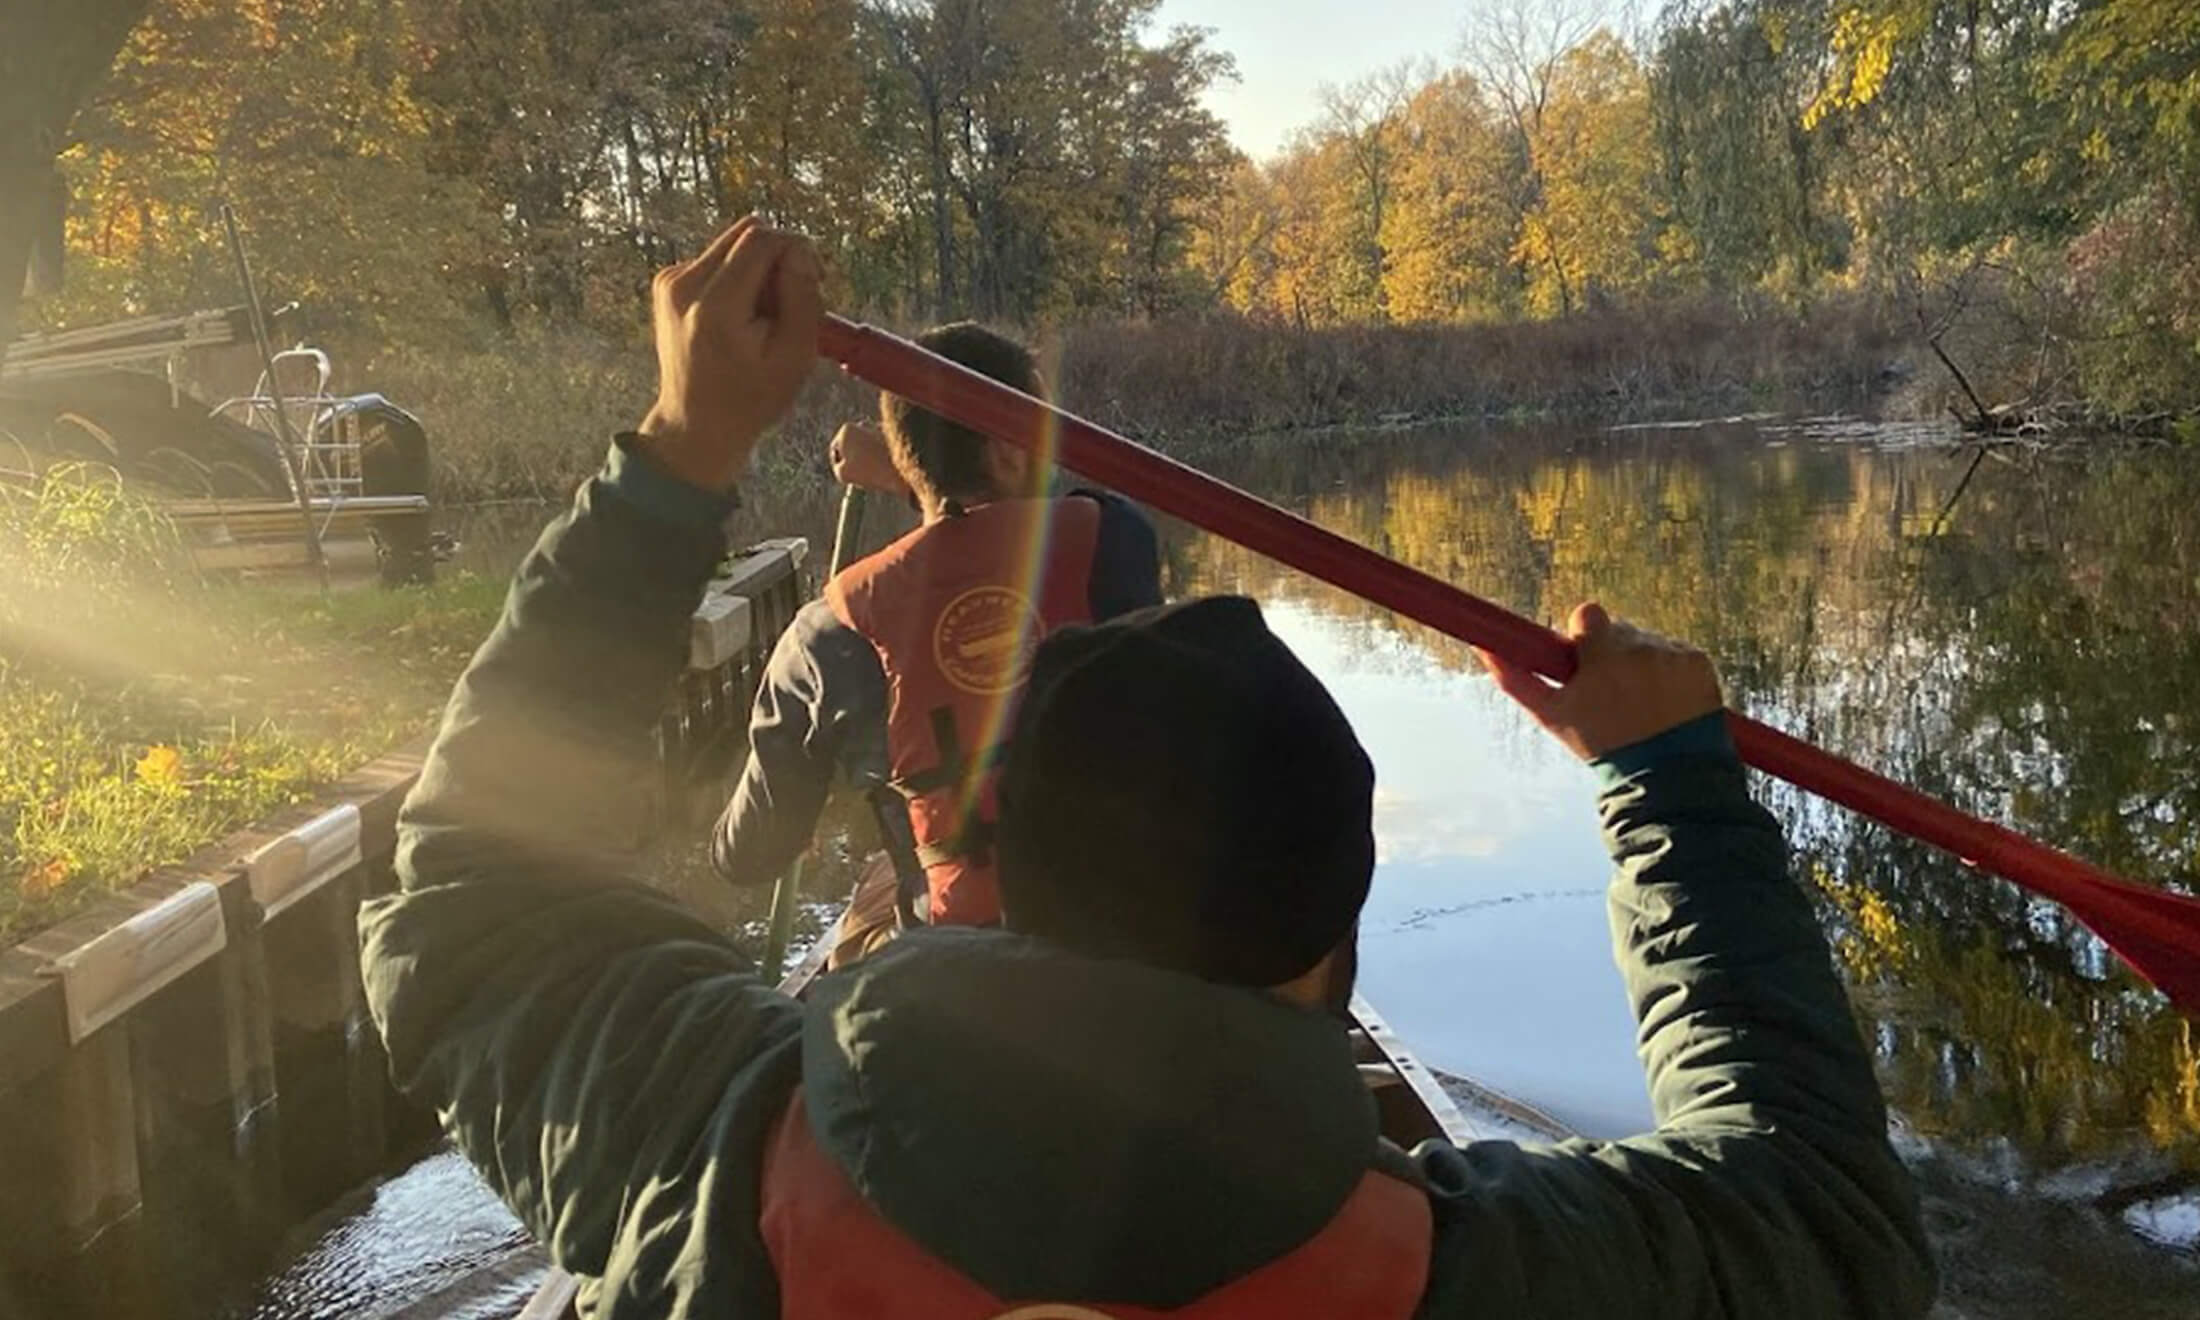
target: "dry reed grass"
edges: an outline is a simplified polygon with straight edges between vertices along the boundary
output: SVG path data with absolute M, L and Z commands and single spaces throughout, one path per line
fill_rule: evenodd
M 1825 303 L 1808 315 L 1701 300 L 1537 322 L 1460 326 L 1308 328 L 1223 315 L 1027 332 L 1043 346 L 1064 405 L 1137 438 L 1163 443 L 1379 422 L 1392 417 L 1627 416 L 1738 404 L 1853 402 L 1870 394 L 1901 342 L 1885 318 L 1863 303 Z M 431 429 L 444 502 L 523 498 L 561 499 L 594 467 L 610 434 L 635 423 L 653 392 L 653 358 L 638 329 L 627 338 L 563 328 L 525 331 L 458 351 L 380 353 L 370 367 L 374 386 L 418 413 Z M 871 415 L 876 405 L 867 387 L 821 368 L 776 442 L 761 451 L 756 482 L 782 494 L 826 485 L 824 442 L 838 422 Z

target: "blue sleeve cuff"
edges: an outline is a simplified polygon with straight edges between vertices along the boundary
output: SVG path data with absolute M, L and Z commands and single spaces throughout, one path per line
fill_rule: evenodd
M 1589 762 L 1600 791 L 1611 790 L 1652 765 L 1677 759 L 1700 758 L 1733 760 L 1739 757 L 1728 728 L 1726 713 L 1722 708 L 1631 744 L 1613 750 Z
M 721 493 L 703 489 L 668 473 L 634 446 L 638 436 L 628 431 L 615 437 L 598 480 L 629 506 L 668 524 L 698 530 L 720 528 L 741 504 L 734 490 Z

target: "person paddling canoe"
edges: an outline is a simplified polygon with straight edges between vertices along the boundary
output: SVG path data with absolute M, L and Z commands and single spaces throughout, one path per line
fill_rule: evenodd
M 439 1112 L 459 1148 L 584 1289 L 584 1313 L 607 1318 L 900 1316 L 963 1320 L 1115 1317 L 1914 1317 L 1928 1310 L 1934 1283 L 1912 1186 L 1888 1145 L 1882 1099 L 1807 899 L 1789 879 L 1778 827 L 1748 796 L 1707 659 L 1582 608 L 1571 623 L 1579 667 L 1562 687 L 1496 664 L 1501 687 L 1596 769 L 1614 873 L 1610 914 L 1658 1126 L 1622 1142 L 1386 1146 L 1335 1007 L 1350 987 L 1354 927 L 1373 872 L 1372 768 L 1335 701 L 1243 599 L 1209 599 L 1059 630 L 1037 649 L 998 793 L 997 868 L 1005 927 L 920 929 L 794 1000 L 777 993 L 722 933 L 621 871 L 611 852 L 694 606 L 723 550 L 722 515 L 755 447 L 809 374 L 821 308 L 816 261 L 805 241 L 746 220 L 655 283 L 661 396 L 520 566 L 501 620 L 462 678 L 400 825 L 399 892 L 362 908 L 362 960 L 370 1002 L 399 1087 Z
M 834 965 L 859 957 L 895 933 L 900 910 L 923 922 L 985 925 L 999 921 L 992 843 L 994 771 L 1031 652 L 1048 631 L 1160 602 L 1158 547 L 1152 527 L 1130 504 L 1093 490 L 1044 499 L 1052 474 L 1025 450 L 988 439 L 889 395 L 881 395 L 882 428 L 844 426 L 831 444 L 836 476 L 909 497 L 923 519 L 917 530 L 839 572 L 781 635 L 753 705 L 748 762 L 713 835 L 712 862 L 724 879 L 741 886 L 771 883 L 809 844 L 837 772 L 869 792 L 878 811 L 887 850 L 873 857 L 843 922 Z M 928 330 L 917 342 L 969 368 L 1037 396 L 1045 389 L 1031 351 L 1004 335 L 970 322 Z

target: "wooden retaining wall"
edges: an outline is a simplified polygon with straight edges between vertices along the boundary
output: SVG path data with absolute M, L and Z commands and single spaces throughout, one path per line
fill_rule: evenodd
M 0 1320 L 45 1317 L 207 1317 L 263 1271 L 286 1233 L 340 1196 L 434 1141 L 435 1120 L 395 1096 L 359 978 L 354 915 L 361 900 L 392 890 L 396 811 L 417 777 L 424 743 L 381 758 L 344 780 L 311 806 L 286 812 L 159 871 L 97 908 L 0 953 Z M 668 820 L 693 814 L 691 785 L 739 756 L 755 686 L 771 648 L 804 599 L 805 541 L 770 541 L 739 557 L 696 612 L 688 671 L 669 700 L 660 732 Z

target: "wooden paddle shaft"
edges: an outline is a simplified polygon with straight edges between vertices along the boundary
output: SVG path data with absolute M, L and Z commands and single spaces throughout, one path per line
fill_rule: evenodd
M 807 854 L 796 858 L 776 883 L 769 911 L 763 965 L 771 977 L 779 975 L 790 938 L 795 905 L 799 895 Z M 859 487 L 849 484 L 843 490 L 827 572 L 827 581 L 837 577 L 855 551 L 860 537 L 864 506 L 864 491 Z
M 861 379 L 966 426 L 1032 450 L 1092 480 L 1556 681 L 1570 677 L 1576 667 L 1572 644 L 1555 632 L 1156 452 L 887 333 L 828 314 L 819 335 L 819 351 Z M 2200 901 L 2127 882 L 2066 854 L 1966 813 L 1745 716 L 1728 713 L 1737 750 L 1747 764 L 1943 849 L 2065 905 L 2140 971 L 2188 1009 L 2200 1003 Z M 2156 927 L 2171 921 L 2186 929 L 2166 934 Z

